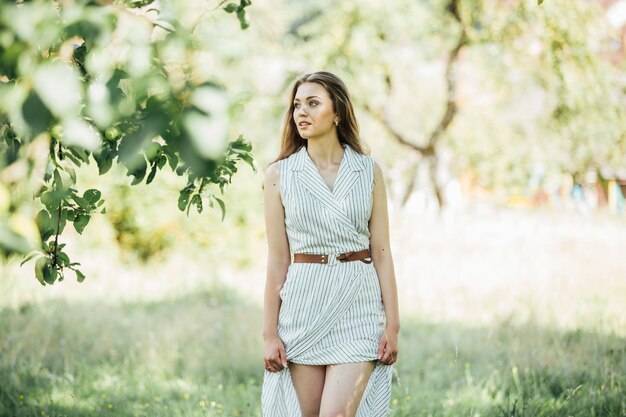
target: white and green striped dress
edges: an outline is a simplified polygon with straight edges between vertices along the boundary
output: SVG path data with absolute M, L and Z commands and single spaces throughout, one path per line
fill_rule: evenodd
M 304 263 L 293 263 L 289 266 L 285 282 L 280 292 L 282 301 L 278 319 L 278 334 L 285 345 L 288 361 L 300 364 L 323 365 L 377 360 L 377 350 L 385 323 L 385 316 L 377 274 L 373 263 L 367 264 L 360 261 L 340 262 L 330 255 L 328 264 Z M 291 253 L 337 254 L 369 248 L 370 242 L 368 223 L 371 214 L 374 171 L 374 160 L 369 156 L 361 154 L 344 144 L 344 152 L 332 192 L 329 189 L 304 147 L 280 162 L 280 191 L 285 213 L 285 225 Z M 299 405 L 288 367 L 277 373 L 265 371 L 262 392 L 263 417 L 300 417 Z M 392 366 L 377 362 L 369 381 L 357 413 L 357 417 L 381 417 L 388 414 L 391 391 Z

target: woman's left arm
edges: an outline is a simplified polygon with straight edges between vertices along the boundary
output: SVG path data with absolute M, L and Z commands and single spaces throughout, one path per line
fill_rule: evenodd
M 386 190 L 382 170 L 377 162 L 374 162 L 374 179 L 372 211 L 369 223 L 371 251 L 373 264 L 376 270 L 380 284 L 384 308 L 386 315 L 386 326 L 378 348 L 379 359 L 382 363 L 391 364 L 396 361 L 398 349 L 398 334 L 400 327 L 397 288 L 390 244 Z

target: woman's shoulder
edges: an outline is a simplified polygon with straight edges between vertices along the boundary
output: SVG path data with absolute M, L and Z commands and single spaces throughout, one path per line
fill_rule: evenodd
M 280 164 L 281 160 L 279 160 L 269 164 L 265 171 L 265 182 L 272 182 L 278 180 L 280 177 Z

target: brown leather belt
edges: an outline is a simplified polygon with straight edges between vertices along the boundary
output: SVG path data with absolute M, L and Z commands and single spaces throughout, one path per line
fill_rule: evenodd
M 336 256 L 336 259 L 341 262 L 354 261 L 360 260 L 363 262 L 368 264 L 372 262 L 371 258 L 371 254 L 369 249 L 365 249 L 360 251 L 352 252 L 348 252 L 342 253 Z M 330 255 L 326 254 L 316 254 L 298 253 L 294 255 L 293 263 L 299 263 L 303 262 L 308 263 L 315 263 L 328 264 Z

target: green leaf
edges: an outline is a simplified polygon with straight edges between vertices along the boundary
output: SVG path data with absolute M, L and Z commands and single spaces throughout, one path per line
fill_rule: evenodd
M 60 193 L 54 190 L 50 190 L 43 193 L 40 198 L 41 202 L 51 211 L 55 209 L 58 205 L 62 197 Z
M 23 53 L 24 48 L 25 48 L 23 44 L 19 42 L 14 42 L 10 44 L 5 46 L 2 52 L 3 54 L 2 60 L 3 68 L 3 74 L 7 75 L 9 79 L 14 79 L 17 75 L 17 67 L 18 61 L 20 57 Z
M 58 234 L 62 234 L 66 225 L 66 219 L 61 218 L 61 220 L 59 224 L 59 227 Z
M 43 253 L 39 251 L 34 251 L 36 252 L 29 254 L 31 255 L 26 256 L 20 264 L 20 267 L 24 265 L 27 262 L 37 256 L 43 256 Z
M 230 3 L 224 7 L 224 9 L 227 13 L 231 13 L 236 11 L 238 8 L 238 6 L 237 5 L 233 3 Z
M 119 156 L 119 160 L 131 170 L 135 165 L 139 165 L 144 159 L 143 155 L 140 153 L 145 141 L 149 140 L 149 134 L 143 129 L 139 130 L 124 136 L 120 141 L 118 150 Z
M 153 3 L 156 0 L 125 0 L 126 5 L 133 8 L 137 8 L 144 7 Z
M 76 174 L 74 169 L 70 167 L 64 167 L 65 171 L 69 174 L 70 178 L 71 185 L 77 184 L 76 183 Z
M 46 185 L 42 185 L 38 190 L 33 193 L 33 196 L 36 198 L 40 198 L 43 193 L 48 190 L 48 187 Z
M 178 176 L 182 176 L 186 171 L 188 168 L 189 170 L 189 166 L 188 164 L 184 164 L 178 167 L 177 167 L 175 171 Z
M 89 189 L 84 192 L 83 197 L 83 198 L 89 202 L 89 203 L 94 204 L 99 200 L 100 200 L 101 194 L 100 190 L 94 189 Z
M 147 159 L 150 163 L 154 162 L 162 153 L 162 148 L 160 144 L 155 142 L 149 142 L 144 148 L 144 153 Z
M 64 265 L 68 265 L 70 262 L 70 260 L 67 254 L 63 252 L 57 252 L 57 259 L 59 259 Z
M 46 210 L 42 209 L 37 213 L 36 218 L 36 223 L 40 231 L 41 239 L 44 241 L 48 239 L 54 232 L 54 226 L 51 221 L 51 216 Z
M 112 148 L 108 144 L 104 144 L 99 152 L 93 154 L 95 160 L 98 166 L 99 171 L 99 175 L 102 175 L 109 171 L 112 166 L 113 160 L 116 154 Z
M 237 17 L 240 23 L 240 26 L 242 30 L 248 29 L 249 25 L 249 24 L 245 10 L 242 9 L 237 11 Z
M 73 223 L 75 230 L 81 235 L 83 231 L 86 226 L 89 222 L 91 217 L 88 215 L 82 214 L 78 214 L 76 218 Z
M 89 155 L 85 150 L 80 147 L 72 146 L 74 145 L 69 145 L 68 147 L 67 145 L 67 150 L 73 155 L 81 160 L 86 163 L 89 163 Z
M 22 105 L 22 109 L 24 120 L 29 126 L 31 136 L 35 136 L 41 132 L 46 130 L 53 120 L 52 114 L 48 109 L 40 98 L 36 93 L 31 91 L 29 95 Z
M 167 157 L 170 167 L 173 171 L 175 171 L 178 165 L 179 159 L 175 152 L 171 146 L 165 146 L 162 148 L 164 153 Z
M 89 211 L 90 207 L 90 202 L 85 199 L 77 195 L 73 195 L 73 200 L 85 211 Z
M 157 164 L 155 161 L 152 165 L 151 170 L 147 178 L 146 183 L 146 184 L 150 184 L 153 180 L 155 177 L 157 169 Z
M 77 270 L 75 270 L 76 276 L 78 282 L 81 283 L 84 281 L 85 277 L 85 276 L 81 271 Z
M 56 281 L 58 274 L 57 269 L 49 263 L 45 263 L 47 264 L 43 267 L 43 281 L 47 283 L 48 284 L 52 284 Z
M 188 187 L 187 187 L 180 191 L 178 202 L 178 206 L 179 210 L 184 211 L 187 207 L 189 203 L 189 199 L 192 189 L 188 189 Z
M 78 47 L 74 48 L 73 53 L 73 58 L 76 63 L 82 66 L 84 66 L 87 53 L 86 43 L 84 43 Z
M 241 135 L 234 141 L 230 142 L 229 147 L 234 150 L 239 150 L 248 152 L 252 150 L 252 145 L 244 139 L 243 135 Z
M 199 194 L 195 194 L 192 198 L 190 203 L 190 207 L 192 205 L 196 205 L 197 212 L 200 213 L 201 213 L 203 209 L 201 196 Z
M 131 175 L 135 177 L 131 184 L 131 185 L 135 185 L 141 182 L 145 176 L 147 169 L 147 163 L 142 154 L 140 159 L 134 167 L 134 168 L 128 170 L 127 175 Z
M 68 151 L 69 152 L 64 152 L 63 155 L 64 158 L 67 158 L 72 161 L 75 165 L 79 167 L 82 165 L 82 161 L 70 152 Z
M 239 158 L 243 160 L 249 165 L 251 166 L 254 172 L 257 172 L 257 169 L 256 164 L 252 157 L 248 155 L 241 154 L 240 156 L 239 154 Z
M 45 280 L 44 279 L 44 269 L 48 268 L 49 258 L 45 256 L 40 258 L 36 261 L 35 268 L 35 275 L 37 279 L 41 284 L 45 286 L 46 284 Z
M 222 221 L 224 220 L 226 211 L 224 201 L 219 198 L 215 196 L 212 196 L 213 199 L 219 204 L 222 214 Z
M 139 129 L 123 137 L 120 142 L 119 147 L 119 160 L 125 164 L 129 169 L 133 169 L 135 165 L 145 164 L 144 157 L 140 152 L 150 153 L 149 147 L 153 145 L 152 139 L 156 136 L 160 134 L 167 125 L 168 115 L 162 111 L 157 100 L 149 100 L 148 104 L 152 107 L 147 117 L 142 121 Z
M 167 158 L 165 155 L 161 155 L 157 160 L 157 165 L 158 169 L 162 169 L 163 167 L 167 162 Z
M 57 190 L 61 190 L 65 187 L 64 186 L 60 173 L 58 169 L 55 169 L 53 174 L 54 182 L 54 188 Z
M 77 215 L 77 213 L 75 210 L 67 209 L 69 208 L 64 208 L 62 211 L 62 219 L 67 220 L 74 221 Z

